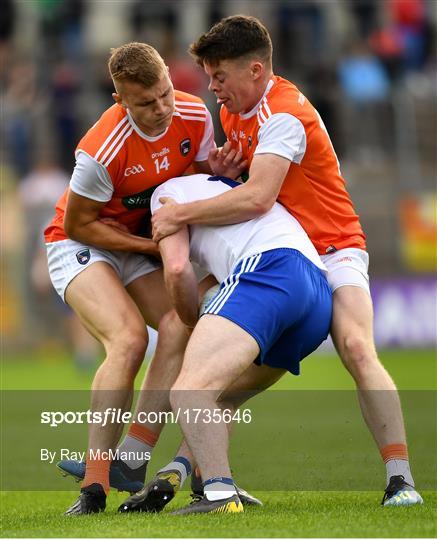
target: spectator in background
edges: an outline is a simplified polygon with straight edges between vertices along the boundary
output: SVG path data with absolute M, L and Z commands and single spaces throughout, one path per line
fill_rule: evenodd
M 86 12 L 87 3 L 82 0 L 36 0 L 36 4 L 39 10 L 40 32 L 44 47 L 44 51 L 48 58 L 56 60 L 62 57 L 67 58 L 73 61 L 80 61 L 82 57 L 84 42 L 82 34 L 84 16 Z
M 8 62 L 10 54 L 10 42 L 14 32 L 16 17 L 15 6 L 12 0 L 2 0 L 2 6 L 0 10 L 0 88 L 4 83 L 4 79 L 6 75 Z
M 276 10 L 276 15 L 278 31 L 275 58 L 280 66 L 295 74 L 304 71 L 313 63 L 319 62 L 326 47 L 326 26 L 324 18 L 324 10 L 319 2 L 311 0 L 304 2 L 278 2 Z
M 423 67 L 425 60 L 425 45 L 426 37 L 425 32 L 426 24 L 426 18 L 425 5 L 423 0 L 389 0 L 388 5 L 389 13 L 402 42 L 403 48 L 403 62 L 405 71 L 417 70 Z
M 349 8 L 353 14 L 356 21 L 359 34 L 362 39 L 367 39 L 374 28 L 376 23 L 378 11 L 378 2 L 375 0 L 354 0 L 354 2 L 347 3 Z
M 421 0 L 388 0 L 383 5 L 385 22 L 373 31 L 369 38 L 369 43 L 373 51 L 384 65 L 391 79 L 395 82 L 411 71 L 417 71 L 423 68 L 427 61 L 431 50 L 432 33 L 431 26 L 427 20 L 425 3 Z
M 349 147 L 354 158 L 367 163 L 382 159 L 381 149 L 387 150 L 387 142 L 390 138 L 385 136 L 384 125 L 384 118 L 387 114 L 387 102 L 390 91 L 390 82 L 381 63 L 371 52 L 365 42 L 360 41 L 351 44 L 349 54 L 343 58 L 339 64 L 338 73 L 343 93 L 346 99 L 345 109 L 349 108 L 349 118 L 345 125 L 349 127 Z
M 77 103 L 78 92 L 80 91 L 77 71 L 73 64 L 68 62 L 57 63 L 53 70 L 51 90 L 52 96 L 52 111 L 55 133 L 55 137 L 58 143 L 58 150 L 62 167 L 69 170 L 74 166 L 74 150 L 79 138 L 79 131 L 78 123 L 79 117 Z
M 339 75 L 343 90 L 348 98 L 352 101 L 358 104 L 363 104 L 371 102 L 378 102 L 387 99 L 390 87 L 388 79 L 383 67 L 379 61 L 371 52 L 364 42 L 358 42 L 352 44 L 349 55 L 342 60 L 339 65 Z
M 169 28 L 165 33 L 165 42 L 163 48 L 163 55 L 169 68 L 170 74 L 174 87 L 182 91 L 208 98 L 209 94 L 207 88 L 207 79 L 204 73 L 200 68 L 192 62 L 186 54 L 181 54 L 175 41 L 174 33 Z
M 39 103 L 39 97 L 36 84 L 36 68 L 31 62 L 16 61 L 6 76 L 6 87 L 2 97 L 2 129 L 6 143 L 6 151 L 10 158 L 10 162 L 21 178 L 29 172 L 30 164 L 35 112 Z

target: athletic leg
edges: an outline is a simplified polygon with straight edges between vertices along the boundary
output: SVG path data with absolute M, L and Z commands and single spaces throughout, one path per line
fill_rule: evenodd
M 373 336 L 373 311 L 371 299 L 367 292 L 360 287 L 342 286 L 335 290 L 333 297 L 333 316 L 331 332 L 334 343 L 343 363 L 352 376 L 356 384 L 360 406 L 365 421 L 378 447 L 386 465 L 389 498 L 396 497 L 396 493 L 402 490 L 402 485 L 399 489 L 390 485 L 390 478 L 402 476 L 407 484 L 404 488 L 408 493 L 408 497 L 397 504 L 413 504 L 422 502 L 421 496 L 411 489 L 414 483 L 409 464 L 407 444 L 400 399 L 394 382 L 379 360 L 375 348 Z
M 144 320 L 139 308 L 126 291 L 116 273 L 108 263 L 96 262 L 73 279 L 68 286 L 66 292 L 66 300 L 76 312 L 90 332 L 103 344 L 107 356 L 97 371 L 92 385 L 91 406 L 92 410 L 102 412 L 113 407 L 124 411 L 130 409 L 134 380 L 143 359 L 147 345 L 147 334 Z M 89 451 L 106 451 L 114 448 L 118 440 L 121 426 L 109 422 L 104 427 L 99 424 L 89 424 Z M 102 483 L 106 492 L 109 488 L 107 474 L 109 467 L 106 462 L 100 473 L 88 467 L 83 486 L 93 483 Z M 165 290 L 162 279 L 156 279 L 157 274 L 153 272 L 135 280 L 152 286 L 156 295 L 161 291 L 162 299 L 161 305 L 166 307 Z M 143 304 L 136 299 L 145 313 L 148 306 L 147 300 Z M 99 470 L 102 465 L 96 461 Z
M 181 372 L 170 393 L 170 400 L 175 414 L 179 414 L 179 420 L 186 439 L 202 472 L 202 478 L 227 477 L 231 475 L 227 456 L 228 444 L 228 431 L 225 423 L 209 422 L 207 416 L 219 408 L 217 400 L 222 391 L 226 388 L 246 370 L 259 353 L 259 347 L 254 338 L 234 323 L 221 317 L 204 315 L 194 330 L 187 348 Z M 202 411 L 197 420 L 193 417 L 196 408 Z M 212 440 L 216 441 L 214 445 L 208 443 Z

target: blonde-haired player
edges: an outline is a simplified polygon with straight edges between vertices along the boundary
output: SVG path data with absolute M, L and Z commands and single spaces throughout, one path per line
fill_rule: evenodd
M 69 187 L 57 203 L 55 216 L 45 232 L 50 274 L 54 286 L 63 300 L 71 306 L 87 328 L 104 346 L 106 355 L 94 378 L 92 386 L 91 409 L 99 412 L 113 407 L 124 411 L 130 409 L 134 379 L 143 360 L 148 341 L 145 323 L 157 329 L 162 317 L 170 308 L 163 281 L 160 264 L 153 256 L 158 254 L 157 244 L 141 235 L 150 210 L 150 198 L 156 186 L 173 177 L 181 175 L 190 167 L 197 172 L 210 172 L 208 154 L 215 146 L 211 116 L 201 99 L 174 89 L 165 62 L 154 48 L 144 43 L 129 43 L 113 50 L 109 60 L 109 68 L 115 88 L 113 96 L 116 103 L 105 112 L 80 141 L 76 150 L 76 163 Z M 108 425 L 90 424 L 86 470 L 80 496 L 66 513 L 71 514 L 84 514 L 103 511 L 109 486 L 110 460 L 100 457 L 116 446 L 120 433 L 120 425 L 108 423 Z M 135 435 L 152 448 L 156 441 L 157 433 L 137 425 Z

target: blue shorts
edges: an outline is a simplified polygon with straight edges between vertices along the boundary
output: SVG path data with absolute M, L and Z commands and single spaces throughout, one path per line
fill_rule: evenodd
M 300 372 L 299 362 L 313 351 L 326 339 L 330 329 L 332 310 L 332 294 L 324 273 L 297 250 L 286 248 L 279 248 L 251 256 L 243 259 L 221 285 L 220 289 L 207 306 L 204 313 L 218 315 L 230 320 L 250 334 L 257 342 L 260 348 L 260 354 L 255 363 L 288 370 L 297 376 Z

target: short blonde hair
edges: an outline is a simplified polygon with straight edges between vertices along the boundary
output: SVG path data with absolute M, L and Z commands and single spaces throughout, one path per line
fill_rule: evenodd
M 132 42 L 111 50 L 111 55 L 108 62 L 108 66 L 111 76 L 114 81 L 127 81 L 136 82 L 141 84 L 148 88 L 152 86 L 160 80 L 166 69 L 165 62 L 156 50 L 148 44 L 136 42 Z

